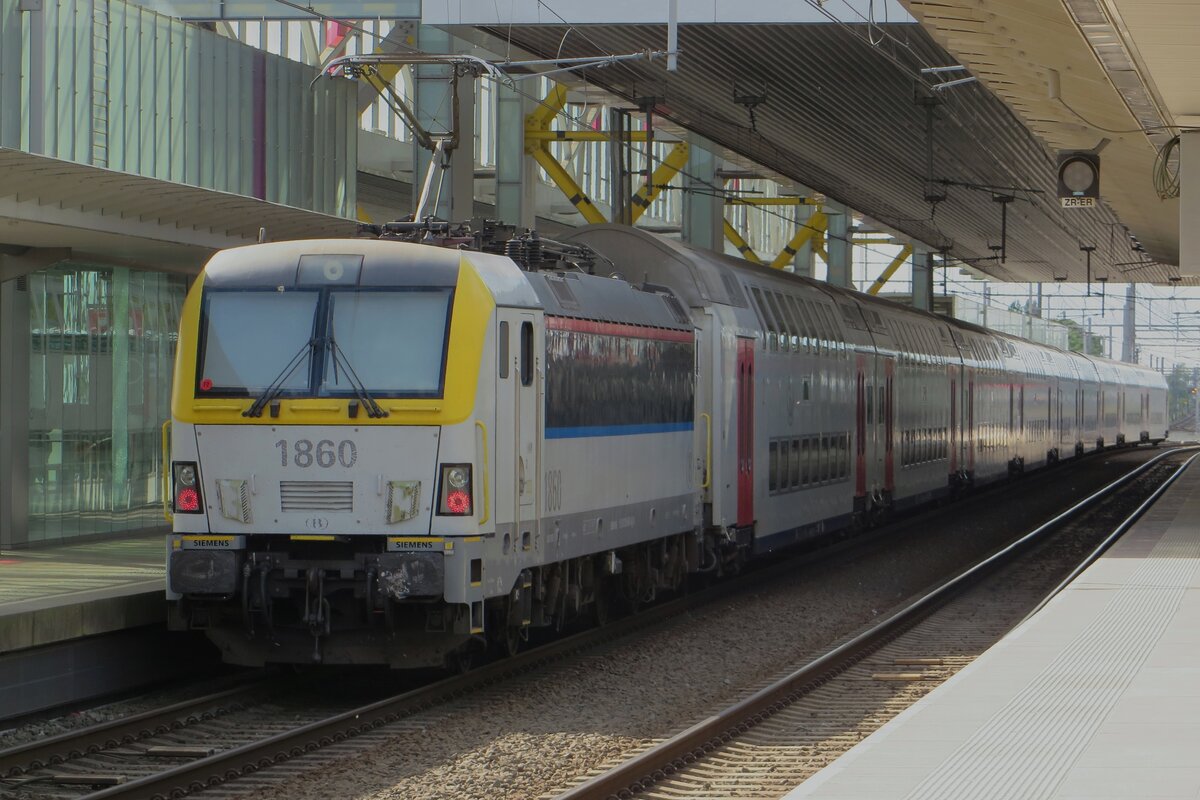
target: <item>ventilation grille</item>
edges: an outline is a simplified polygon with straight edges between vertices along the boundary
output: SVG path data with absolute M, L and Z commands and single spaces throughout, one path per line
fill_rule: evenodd
M 565 309 L 576 310 L 580 309 L 580 304 L 572 290 L 567 284 L 565 279 L 546 276 L 546 284 L 551 290 L 561 307 Z
M 301 511 L 348 512 L 353 511 L 353 481 L 280 481 L 281 512 Z

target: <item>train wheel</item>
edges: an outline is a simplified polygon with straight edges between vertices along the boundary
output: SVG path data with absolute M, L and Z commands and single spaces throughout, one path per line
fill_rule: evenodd
M 522 627 L 514 623 L 513 619 L 519 619 L 519 609 L 512 593 L 501 602 L 495 604 L 489 628 L 489 640 L 490 648 L 496 656 L 504 658 L 515 656 L 519 650 L 524 637 Z
M 463 646 L 447 654 L 444 659 L 445 669 L 452 674 L 462 674 L 467 672 L 474 667 L 475 653 L 469 646 Z
M 601 581 L 597 587 L 595 597 L 592 604 L 592 611 L 593 621 L 596 627 L 604 627 L 614 618 L 614 582 L 610 579 Z

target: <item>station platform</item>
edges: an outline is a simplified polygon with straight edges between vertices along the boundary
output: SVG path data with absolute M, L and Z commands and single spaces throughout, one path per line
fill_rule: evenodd
M 0 550 L 0 653 L 6 653 L 164 621 L 164 553 L 166 530 L 118 538 L 24 550 Z
M 1040 798 L 1059 800 L 1100 800 L 1110 798 L 1200 798 L 1200 590 L 1200 466 L 1192 466 L 1115 546 L 1035 615 L 952 678 L 791 792 L 785 799 L 854 800 Z

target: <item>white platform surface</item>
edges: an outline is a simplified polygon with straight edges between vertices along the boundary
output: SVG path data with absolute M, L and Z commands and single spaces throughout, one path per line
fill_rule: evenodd
M 1191 467 L 1117 545 L 1035 616 L 958 674 L 786 796 L 786 800 L 817 798 L 824 800 L 974 800 L 988 798 L 1079 800 L 1200 798 L 1200 466 Z

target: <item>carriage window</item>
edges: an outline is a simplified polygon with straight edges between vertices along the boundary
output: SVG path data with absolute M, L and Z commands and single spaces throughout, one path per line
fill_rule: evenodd
M 764 323 L 766 343 L 771 350 L 777 349 L 778 345 L 778 326 L 763 296 L 763 292 L 757 287 L 752 287 L 752 292 Z
M 778 443 L 772 440 L 769 444 L 769 491 L 775 491 L 778 487 L 779 462 L 778 455 Z
M 527 386 L 531 385 L 533 381 L 533 327 L 531 322 L 522 322 L 521 331 L 520 374 L 522 385 Z
M 782 349 L 787 350 L 790 348 L 789 336 L 789 326 L 782 313 L 780 305 L 777 301 L 778 294 L 767 290 L 765 294 L 770 313 L 776 322 L 776 328 L 778 332 Z
M 779 441 L 779 475 L 778 484 L 780 489 L 785 490 L 790 489 L 790 449 L 786 440 Z
M 502 379 L 506 379 L 509 375 L 509 323 L 506 321 L 502 321 L 499 326 L 498 341 L 498 354 L 499 376 Z
M 796 439 L 792 439 L 790 443 L 791 454 L 790 465 L 790 483 L 793 488 L 797 488 L 801 485 L 800 466 L 800 440 Z
M 810 439 L 807 437 L 801 440 L 801 464 L 802 470 L 801 479 L 802 485 L 808 485 L 811 481 L 810 452 Z

